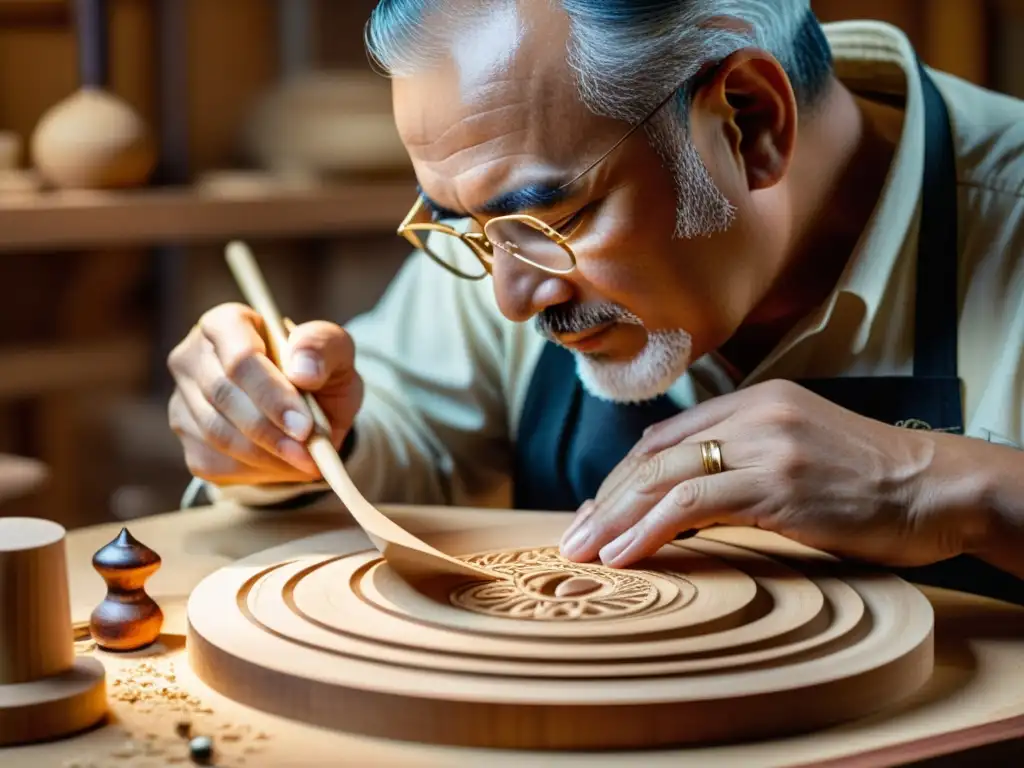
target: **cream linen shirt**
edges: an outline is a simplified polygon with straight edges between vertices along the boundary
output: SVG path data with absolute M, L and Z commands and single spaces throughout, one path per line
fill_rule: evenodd
M 544 341 L 531 323 L 513 324 L 499 313 L 490 281 L 458 280 L 418 251 L 411 256 L 376 307 L 347 326 L 357 345 L 357 367 L 365 382 L 366 397 L 356 422 L 357 443 L 345 465 L 364 494 L 373 502 L 501 506 L 510 505 L 510 474 L 520 412 Z M 915 275 L 925 138 L 922 88 L 911 43 L 899 29 L 878 22 L 844 22 L 825 26 L 839 78 L 858 94 L 902 99 L 904 116 L 901 139 L 879 203 L 837 287 L 819 311 L 799 325 L 739 387 L 774 378 L 909 375 L 912 370 Z M 957 163 L 960 267 L 959 371 L 963 386 L 966 435 L 1020 448 L 1024 442 L 1024 103 L 941 73 L 932 73 L 950 111 Z M 679 406 L 688 407 L 737 387 L 711 355 L 697 361 L 668 393 Z M 207 488 L 209 496 L 254 505 L 278 502 L 324 486 L 316 484 Z M 192 483 L 184 505 L 202 483 Z

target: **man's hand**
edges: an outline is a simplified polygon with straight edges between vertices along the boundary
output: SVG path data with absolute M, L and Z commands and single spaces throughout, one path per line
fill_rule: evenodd
M 313 428 L 311 415 L 298 390 L 313 392 L 333 427 L 332 440 L 339 449 L 363 400 L 363 384 L 354 367 L 354 343 L 342 328 L 326 322 L 312 322 L 296 327 L 290 336 L 288 349 L 282 352 L 284 373 L 268 357 L 262 318 L 247 306 L 227 303 L 207 312 L 182 342 L 170 353 L 168 364 L 177 386 L 169 402 L 169 422 L 184 448 L 186 462 L 193 475 L 221 485 L 302 482 L 318 479 L 320 473 L 304 445 Z
M 895 566 L 925 564 L 962 553 L 971 529 L 978 526 L 967 503 L 935 504 L 936 489 L 924 481 L 937 461 L 936 440 L 927 432 L 894 427 L 856 415 L 790 382 L 773 381 L 712 400 L 652 428 L 604 482 L 595 499 L 584 504 L 562 540 L 562 555 L 577 561 L 601 560 L 612 567 L 624 567 L 650 555 L 683 531 L 720 524 L 759 527 L 836 554 Z M 724 470 L 718 474 L 705 475 L 699 444 L 709 439 L 720 442 Z M 951 498 L 961 491 L 949 488 Z

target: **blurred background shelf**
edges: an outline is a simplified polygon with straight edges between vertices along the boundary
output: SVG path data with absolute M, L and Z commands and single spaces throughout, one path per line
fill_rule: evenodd
M 392 125 L 388 84 L 370 71 L 363 44 L 363 25 L 378 0 L 0 0 L 0 352 L 0 452 L 42 460 L 51 470 L 38 512 L 72 527 L 174 508 L 188 477 L 179 443 L 167 425 L 167 399 L 172 382 L 165 363 L 168 346 L 183 338 L 201 314 L 216 304 L 241 299 L 221 256 L 225 241 L 241 237 L 251 242 L 284 312 L 299 322 L 319 317 L 341 323 L 374 305 L 409 253 L 409 246 L 394 231 L 414 200 L 415 187 Z M 152 183 L 137 191 L 42 194 L 16 192 L 18 175 L 31 167 L 30 140 L 42 117 L 87 82 L 98 83 L 135 111 L 159 143 L 160 163 Z M 811 0 L 821 20 L 880 19 L 904 29 L 927 64 L 996 90 L 1024 98 L 1024 0 Z M 106 24 L 90 24 L 94 34 L 81 34 L 75 22 L 101 6 Z M 302 188 L 270 180 L 295 173 L 319 186 Z
M 0 370 L 5 374 L 0 379 L 0 402 L 30 397 L 59 395 L 72 390 L 102 389 L 112 387 L 132 387 L 144 384 L 149 374 L 149 346 L 144 335 L 123 333 L 106 339 L 72 344 L 56 344 L 46 347 L 8 348 L 0 350 Z
M 163 242 L 190 243 L 244 239 L 327 237 L 366 233 L 393 232 L 415 200 L 415 184 L 409 180 L 353 183 L 320 186 L 303 190 L 226 177 L 207 184 L 171 189 L 148 189 L 122 192 L 76 191 L 41 193 L 0 199 L 0 252 L 21 252 L 108 247 L 147 246 Z

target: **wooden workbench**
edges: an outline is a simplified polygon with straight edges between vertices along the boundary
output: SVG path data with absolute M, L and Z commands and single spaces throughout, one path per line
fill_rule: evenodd
M 176 707 L 186 700 L 194 727 L 199 733 L 233 734 L 219 743 L 220 765 L 254 766 L 385 765 L 418 766 L 597 766 L 641 763 L 646 766 L 869 766 L 902 764 L 929 759 L 928 765 L 1019 764 L 1024 747 L 1024 609 L 946 590 L 924 590 L 936 609 L 936 674 L 925 690 L 897 710 L 859 722 L 815 734 L 766 743 L 633 754 L 537 754 L 444 748 L 379 741 L 310 727 L 265 714 L 224 699 L 196 679 L 188 668 L 184 647 L 185 605 L 191 591 L 205 576 L 241 558 L 276 545 L 351 524 L 346 514 L 326 504 L 303 512 L 257 512 L 227 504 L 152 517 L 130 524 L 131 533 L 161 554 L 164 565 L 146 587 L 166 613 L 164 641 L 143 655 L 114 656 L 92 651 L 107 665 L 111 710 L 110 722 L 88 733 L 59 742 L 0 750 L 2 766 L 163 766 L 182 756 L 185 743 L 173 735 L 174 723 L 182 714 L 146 695 L 125 695 L 131 677 L 147 677 L 157 687 L 170 687 Z M 73 620 L 83 621 L 102 598 L 105 585 L 89 564 L 92 554 L 117 534 L 119 523 L 71 531 L 67 540 Z M 384 508 L 410 530 L 420 533 L 496 524 L 490 512 Z

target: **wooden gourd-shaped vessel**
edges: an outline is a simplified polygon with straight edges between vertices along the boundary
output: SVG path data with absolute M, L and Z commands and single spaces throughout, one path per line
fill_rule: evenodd
M 154 172 L 158 158 L 156 139 L 143 118 L 133 106 L 108 88 L 108 19 L 106 0 L 75 0 L 76 34 L 79 52 L 79 88 L 42 115 L 31 137 L 30 149 L 32 164 L 49 187 L 100 190 L 144 187 Z
M 74 189 L 119 189 L 140 187 L 146 184 L 155 168 L 157 157 L 155 140 L 145 122 L 132 106 L 114 94 L 98 86 L 84 86 L 64 100 L 55 105 L 43 115 L 32 136 L 31 153 L 34 165 L 48 184 L 59 188 Z
M 155 642 L 160 635 L 164 617 L 161 608 L 145 591 L 145 583 L 161 564 L 160 556 L 133 537 L 127 528 L 123 528 L 118 536 L 94 555 L 92 562 L 94 567 L 108 585 L 105 600 L 93 611 L 90 620 L 90 631 L 97 645 L 107 650 L 130 651 L 141 649 Z

